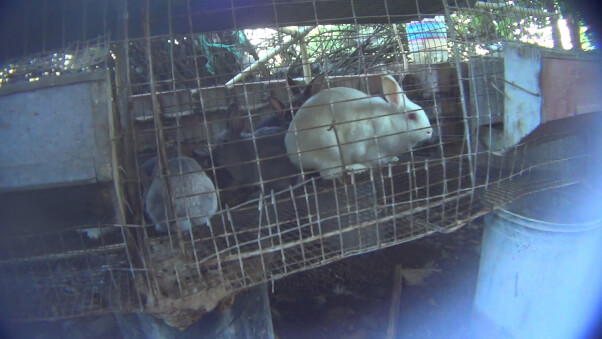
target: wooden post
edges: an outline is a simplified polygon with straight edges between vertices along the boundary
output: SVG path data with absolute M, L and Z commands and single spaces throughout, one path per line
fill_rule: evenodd
M 397 337 L 396 334 L 397 330 L 396 327 L 400 304 L 403 287 L 402 265 L 400 264 L 395 266 L 395 268 L 391 302 L 390 308 L 389 315 L 388 325 L 385 337 L 387 339 L 392 339 Z

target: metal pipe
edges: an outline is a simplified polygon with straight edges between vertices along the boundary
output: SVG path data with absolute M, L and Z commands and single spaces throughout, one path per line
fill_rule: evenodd
M 297 36 L 289 38 L 289 39 L 278 46 L 270 50 L 266 55 L 262 57 L 246 68 L 233 78 L 226 83 L 225 86 L 230 89 L 237 83 L 243 80 L 248 76 L 262 64 L 268 60 L 272 58 L 283 50 L 304 37 L 312 31 L 316 26 L 312 26 L 310 27 L 305 27 L 299 30 Z
M 285 27 L 282 27 L 274 29 L 285 34 L 287 34 L 291 36 L 296 37 L 299 33 L 299 31 L 298 30 Z
M 305 84 L 309 84 L 311 82 L 312 78 L 311 70 L 311 66 L 309 63 L 309 61 L 307 49 L 307 45 L 304 38 L 300 38 L 300 47 L 302 62 L 303 76 Z

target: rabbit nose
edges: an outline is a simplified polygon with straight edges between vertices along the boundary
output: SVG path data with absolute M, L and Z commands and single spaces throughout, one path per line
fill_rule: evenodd
M 433 135 L 432 134 L 432 129 L 430 128 L 426 130 L 426 134 L 429 136 Z

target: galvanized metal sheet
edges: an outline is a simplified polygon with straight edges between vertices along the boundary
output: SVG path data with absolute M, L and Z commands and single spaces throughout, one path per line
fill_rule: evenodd
M 504 59 L 505 63 L 504 67 L 505 87 L 504 91 L 505 95 L 504 106 L 504 135 L 506 147 L 515 145 L 524 137 L 530 133 L 541 124 L 541 106 L 542 102 L 541 97 L 540 83 L 541 63 L 541 49 L 537 47 L 527 46 L 511 45 L 507 44 L 504 48 Z
M 472 81 L 469 86 L 470 90 L 470 106 L 471 124 L 476 126 L 485 125 L 502 122 L 503 118 L 504 96 L 503 90 L 504 86 L 503 78 L 504 76 L 504 63 L 502 58 L 481 56 L 469 59 L 469 77 Z
M 103 180 L 110 176 L 110 153 L 108 135 L 106 90 L 102 91 L 104 83 L 84 82 L 11 94 L 0 98 L 0 176 L 0 190 L 54 186 L 85 182 L 97 182 L 99 175 Z M 104 122 L 99 127 L 94 122 Z

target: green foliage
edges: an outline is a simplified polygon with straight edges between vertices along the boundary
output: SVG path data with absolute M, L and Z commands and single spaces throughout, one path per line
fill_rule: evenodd
M 396 53 L 391 53 L 397 45 L 392 26 L 383 24 L 373 25 L 362 25 L 345 24 L 341 25 L 327 25 L 316 28 L 304 39 L 309 58 L 309 62 L 321 71 L 328 69 L 329 73 L 348 74 L 361 72 L 380 63 L 387 63 Z M 280 56 L 268 62 L 270 67 L 285 67 L 289 65 L 301 65 L 301 48 L 299 44 L 294 44 L 280 54 Z M 255 46 L 258 50 L 279 45 L 283 41 L 284 35 L 278 33 Z M 399 32 L 405 31 L 400 27 Z
M 515 0 L 514 5 L 521 7 L 542 10 L 538 16 L 530 11 L 520 11 L 504 9 L 488 9 L 466 8 L 456 10 L 450 17 L 451 25 L 447 28 L 454 31 L 449 36 L 456 48 L 451 51 L 460 53 L 460 57 L 464 59 L 477 53 L 482 54 L 494 52 L 498 48 L 500 43 L 506 41 L 520 41 L 534 43 L 550 47 L 551 41 L 545 37 L 546 34 L 551 35 L 551 30 L 546 32 L 546 28 L 551 26 L 551 12 L 544 12 L 545 6 L 544 1 L 538 0 Z
M 553 17 L 561 18 L 567 15 L 574 15 L 580 19 L 579 14 L 574 11 L 567 1 L 551 0 L 514 0 L 512 8 L 488 9 L 478 9 L 458 8 L 450 17 L 452 25 L 447 29 L 453 29 L 453 42 L 455 49 L 463 59 L 476 53 L 483 54 L 487 51 L 492 52 L 504 41 L 518 41 L 537 44 L 546 47 L 554 47 L 554 42 L 552 38 L 553 22 Z M 583 29 L 584 23 L 580 21 L 582 48 L 587 49 L 591 48 L 592 35 L 590 30 Z M 532 10 L 540 12 L 535 14 Z M 556 41 L 559 46 L 560 41 Z

